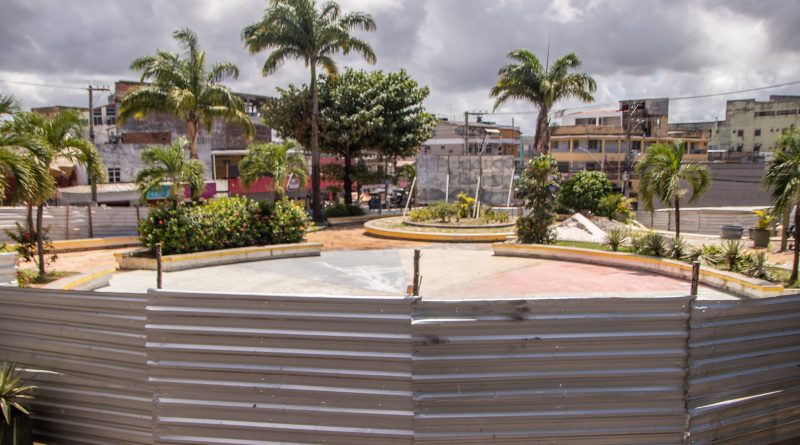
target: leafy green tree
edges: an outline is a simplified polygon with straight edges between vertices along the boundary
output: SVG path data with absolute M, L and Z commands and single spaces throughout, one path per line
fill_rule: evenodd
M 206 65 L 205 51 L 200 50 L 197 35 L 188 28 L 181 28 L 173 33 L 173 37 L 178 41 L 185 51 L 185 58 L 179 54 L 158 50 L 155 54 L 138 58 L 132 62 L 130 68 L 135 71 L 142 71 L 141 82 L 149 81 L 153 83 L 133 89 L 122 98 L 119 111 L 119 119 L 123 122 L 131 118 L 140 118 L 148 114 L 161 112 L 172 115 L 184 121 L 186 125 L 189 144 L 189 152 L 192 159 L 198 159 L 198 135 L 201 127 L 210 132 L 215 117 L 242 125 L 248 136 L 252 136 L 255 128 L 246 112 L 243 101 L 227 87 L 218 83 L 228 78 L 238 79 L 239 71 L 234 64 L 226 62 L 214 63 L 209 69 Z
M 770 189 L 774 206 L 773 210 L 776 215 L 781 215 L 785 211 L 791 212 L 792 207 L 800 205 L 800 131 L 796 129 L 780 136 L 778 140 L 772 157 L 767 163 L 763 180 L 764 185 Z M 794 250 L 792 271 L 789 282 L 795 283 L 798 278 L 798 264 L 800 256 L 800 206 L 795 209 L 794 234 Z
M 522 200 L 524 209 L 528 211 L 526 216 L 519 217 L 517 221 L 517 232 L 518 238 L 522 243 L 551 244 L 557 239 L 551 226 L 556 221 L 556 208 L 560 176 L 555 159 L 550 154 L 541 154 L 529 161 L 528 167 L 522 173 L 517 183 L 518 195 Z
M 340 52 L 346 55 L 353 51 L 363 56 L 369 63 L 374 64 L 376 59 L 373 49 L 363 40 L 350 35 L 351 30 L 373 31 L 377 26 L 370 15 L 359 12 L 343 14 L 338 3 L 329 0 L 319 5 L 315 0 L 271 0 L 261 20 L 245 28 L 242 32 L 242 38 L 251 55 L 268 49 L 272 50 L 263 65 L 262 72 L 264 76 L 272 74 L 288 59 L 302 60 L 310 70 L 310 148 L 312 156 L 312 209 L 314 221 L 321 222 L 323 218 L 320 188 L 320 153 L 318 117 L 320 113 L 319 96 L 317 86 L 317 68 L 322 67 L 330 76 L 335 76 L 338 68 L 332 56 Z
M 669 144 L 661 143 L 656 143 L 650 146 L 635 166 L 639 179 L 639 195 L 647 210 L 654 211 L 654 205 L 653 200 L 656 196 L 660 201 L 666 204 L 672 203 L 675 210 L 675 238 L 680 238 L 680 200 L 691 190 L 691 195 L 689 199 L 690 203 L 694 202 L 707 191 L 711 183 L 711 176 L 708 168 L 700 164 L 684 163 L 685 144 L 681 142 L 674 142 Z
M 562 205 L 577 212 L 586 211 L 597 213 L 598 209 L 598 205 L 601 199 L 612 192 L 613 186 L 605 173 L 597 171 L 589 171 L 583 170 L 569 177 L 563 184 L 560 192 L 559 199 Z
M 101 182 L 105 181 L 105 168 L 95 147 L 91 142 L 84 138 L 86 123 L 78 112 L 68 109 L 52 117 L 46 117 L 37 113 L 26 112 L 15 114 L 12 120 L 4 124 L 4 133 L 15 139 L 17 146 L 23 149 L 23 158 L 27 164 L 29 180 L 18 183 L 17 198 L 26 203 L 29 210 L 36 206 L 36 231 L 39 274 L 45 276 L 43 213 L 44 204 L 55 196 L 57 189 L 57 184 L 50 172 L 51 166 L 58 157 L 83 165 L 96 181 Z M 29 215 L 28 227 L 32 226 Z
M 592 102 L 594 99 L 592 95 L 596 90 L 596 83 L 589 74 L 570 72 L 581 67 L 581 60 L 574 52 L 558 58 L 551 66 L 543 66 L 538 58 L 529 50 L 520 49 L 508 52 L 508 57 L 515 62 L 503 66 L 499 71 L 499 78 L 495 86 L 491 89 L 490 96 L 496 98 L 494 109 L 510 100 L 523 100 L 531 102 L 539 109 L 534 140 L 534 149 L 536 153 L 549 153 L 549 114 L 557 102 L 564 99 L 576 98 L 585 102 Z
M 204 165 L 202 161 L 195 159 L 187 159 L 184 147 L 187 143 L 186 138 L 179 138 L 166 146 L 160 145 L 152 145 L 146 148 L 141 154 L 141 159 L 144 166 L 138 173 L 135 181 L 140 192 L 140 196 L 143 201 L 147 199 L 148 192 L 156 189 L 166 182 L 170 184 L 169 198 L 174 208 L 184 201 L 184 184 L 188 184 L 192 192 L 192 200 L 198 200 L 204 188 Z
M 248 152 L 239 164 L 240 177 L 246 187 L 255 182 L 262 176 L 272 176 L 277 200 L 285 199 L 285 186 L 290 177 L 297 177 L 301 187 L 305 186 L 307 179 L 307 171 L 305 158 L 300 152 L 300 145 L 295 140 L 287 140 L 283 143 L 253 144 L 248 147 Z

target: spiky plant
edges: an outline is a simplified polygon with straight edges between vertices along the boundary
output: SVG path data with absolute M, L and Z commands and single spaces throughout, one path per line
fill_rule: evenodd
M 185 138 L 178 138 L 168 146 L 153 145 L 146 148 L 141 155 L 144 168 L 137 173 L 136 181 L 142 200 L 146 200 L 147 194 L 164 183 L 170 183 L 169 200 L 176 206 L 183 201 L 183 184 L 189 184 L 192 192 L 192 199 L 198 199 L 204 187 L 204 164 L 198 159 L 187 159 L 184 147 L 187 142 Z
M 239 164 L 240 175 L 242 182 L 246 187 L 255 182 L 261 177 L 269 175 L 273 177 L 273 182 L 277 201 L 285 198 L 285 186 L 290 177 L 296 177 L 301 187 L 305 186 L 307 178 L 306 160 L 300 151 L 300 146 L 294 140 L 288 140 L 282 143 L 256 144 L 250 145 L 246 154 Z
M 605 237 L 604 244 L 610 247 L 612 251 L 616 252 L 624 244 L 628 237 L 628 232 L 625 228 L 615 227 L 608 231 Z
M 800 145 L 800 128 L 782 135 L 776 143 L 772 158 L 766 164 L 763 183 L 770 189 L 774 206 L 773 210 L 775 215 L 780 215 L 785 211 L 790 211 L 795 206 L 800 204 Z M 794 224 L 795 230 L 793 235 L 795 239 L 793 261 L 790 283 L 798 280 L 798 268 L 800 261 L 800 211 L 796 211 Z
M 24 378 L 21 371 L 17 368 L 16 364 L 4 362 L 0 374 L 0 405 L 5 423 L 10 425 L 12 422 L 12 413 L 14 409 L 18 410 L 25 414 L 30 414 L 26 407 L 27 402 L 33 398 L 32 393 L 34 386 L 25 384 Z
M 738 240 L 727 240 L 722 246 L 722 257 L 727 266 L 730 271 L 734 272 L 738 271 L 740 262 L 743 256 L 744 244 Z

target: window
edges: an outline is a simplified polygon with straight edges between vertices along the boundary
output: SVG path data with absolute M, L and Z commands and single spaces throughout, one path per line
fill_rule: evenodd
M 108 182 L 111 183 L 117 183 L 121 182 L 120 169 L 119 167 L 112 167 L 108 168 Z
M 740 130 L 742 129 L 738 130 L 737 131 L 737 136 L 742 137 L 744 136 L 744 130 Z
M 591 151 L 598 151 L 599 149 L 599 141 L 597 140 L 588 140 L 588 150 Z
M 761 135 L 761 129 L 755 129 L 754 132 L 754 136 L 758 137 L 759 136 Z
M 560 141 L 555 140 L 551 141 L 551 150 L 553 150 L 554 151 L 559 149 L 559 142 Z
M 575 121 L 575 125 L 579 126 L 583 126 L 592 125 L 592 126 L 597 125 L 597 119 L 595 118 L 577 118 Z
M 106 107 L 106 121 L 107 125 L 116 125 L 116 106 L 114 105 L 110 105 Z
M 102 113 L 102 109 L 100 108 L 97 108 L 93 109 L 93 125 L 101 125 L 103 124 Z
M 569 163 L 567 162 L 558 162 L 558 171 L 561 173 L 568 173 L 569 171 Z

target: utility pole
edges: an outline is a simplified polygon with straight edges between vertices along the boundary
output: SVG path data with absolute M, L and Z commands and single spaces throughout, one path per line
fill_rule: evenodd
M 630 192 L 627 189 L 627 185 L 630 178 L 633 154 L 632 151 L 632 132 L 644 121 L 642 120 L 637 121 L 636 126 L 633 126 L 633 115 L 639 109 L 640 102 L 635 102 L 637 103 L 628 106 L 628 118 L 626 128 L 626 141 L 628 150 L 625 156 L 625 175 L 619 175 L 620 165 L 618 162 L 618 177 L 621 177 L 622 181 L 622 190 L 623 196 L 628 197 Z
M 93 112 L 94 108 L 93 91 L 110 91 L 110 88 L 106 87 L 98 87 L 90 84 L 88 87 L 89 113 L 89 137 L 92 144 L 96 149 L 95 141 L 94 122 L 94 114 Z M 97 199 L 97 186 L 95 178 L 93 178 L 91 172 L 87 171 L 87 175 L 91 190 L 91 206 L 96 205 Z
M 463 154 L 467 156 L 469 149 L 469 115 L 470 115 L 469 111 L 465 111 L 464 114 L 464 150 Z

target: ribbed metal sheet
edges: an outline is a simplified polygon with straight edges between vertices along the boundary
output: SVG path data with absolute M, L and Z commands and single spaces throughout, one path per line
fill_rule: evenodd
M 49 444 L 152 444 L 152 393 L 148 385 L 147 376 L 144 327 L 145 323 L 145 298 L 141 295 L 54 291 L 12 288 L 0 288 L 0 361 L 16 362 L 31 370 L 30 375 L 36 388 L 32 408 L 36 438 Z
M 683 438 L 686 421 L 684 405 L 685 352 L 689 297 L 673 298 L 621 299 L 546 299 L 503 301 L 421 301 L 416 306 L 412 330 L 414 341 L 414 396 L 417 414 L 415 426 L 416 444 L 480 444 L 484 443 L 521 444 L 544 443 L 573 444 L 679 444 Z
M 411 299 L 398 298 L 235 295 L 165 292 L 150 292 L 148 305 L 147 344 L 149 373 L 155 392 L 156 444 L 412 444 L 414 415 L 411 394 Z
M 145 218 L 148 214 L 148 207 L 142 207 L 138 209 L 134 207 L 92 207 L 92 214 L 93 236 L 98 237 L 123 236 L 134 236 L 138 234 L 138 218 Z M 45 206 L 43 214 L 43 224 L 50 229 L 49 235 L 52 240 L 81 239 L 89 237 L 88 206 Z M 10 242 L 5 230 L 15 230 L 16 223 L 25 224 L 27 209 L 23 207 L 0 207 L 0 242 Z
M 795 295 L 758 300 L 726 301 L 699 301 L 695 303 L 691 325 L 689 397 L 690 418 L 690 444 L 767 444 L 791 438 L 800 438 L 800 296 Z

